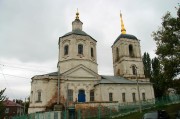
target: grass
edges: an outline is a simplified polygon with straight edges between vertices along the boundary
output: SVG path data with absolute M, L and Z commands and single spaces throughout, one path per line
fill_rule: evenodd
M 128 115 L 121 117 L 113 118 L 116 119 L 141 119 L 144 113 L 151 111 L 158 110 L 166 110 L 170 116 L 170 119 L 175 119 L 175 115 L 178 109 L 179 111 L 180 109 L 180 102 L 179 104 L 175 104 L 162 106 L 157 107 L 145 110 L 144 109 L 142 113 L 137 112 L 133 113 L 132 113 Z

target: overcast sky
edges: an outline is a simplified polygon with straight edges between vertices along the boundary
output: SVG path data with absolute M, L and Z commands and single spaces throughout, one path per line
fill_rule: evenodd
M 176 11 L 175 6 L 178 6 L 178 0 L 63 0 L 0 0 L 0 90 L 6 88 L 5 95 L 11 99 L 22 99 L 26 98 L 30 95 L 31 81 L 32 76 L 56 71 L 58 56 L 58 38 L 68 32 L 72 31 L 72 22 L 75 18 L 76 9 L 78 8 L 80 15 L 80 19 L 83 23 L 83 30 L 97 40 L 97 44 L 98 70 L 99 74 L 113 75 L 112 54 L 111 46 L 115 40 L 120 34 L 120 9 L 123 16 L 124 23 L 127 33 L 134 35 L 140 40 L 141 48 L 141 53 L 148 52 L 152 59 L 155 55 L 156 46 L 151 35 L 153 31 L 156 31 L 161 24 L 161 18 L 167 11 L 171 12 L 173 16 L 176 16 Z

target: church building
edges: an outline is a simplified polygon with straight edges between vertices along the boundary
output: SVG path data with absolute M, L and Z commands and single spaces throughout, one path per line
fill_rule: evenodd
M 59 38 L 59 42 L 58 43 L 59 47 L 58 64 L 57 62 L 58 71 L 46 74 L 41 75 L 37 75 L 32 78 L 31 86 L 30 103 L 28 113 L 33 113 L 43 111 L 52 110 L 54 105 L 59 103 L 68 109 L 68 108 L 73 107 L 76 109 L 78 105 L 82 105 L 101 104 L 103 105 L 118 104 L 136 102 L 140 100 L 146 100 L 154 98 L 154 92 L 152 83 L 150 83 L 149 79 L 145 78 L 142 59 L 141 55 L 140 42 L 134 35 L 126 34 L 126 30 L 124 26 L 122 18 L 122 14 L 120 14 L 121 22 L 121 34 L 114 41 L 112 47 L 114 75 L 102 75 L 98 74 L 97 53 L 96 47 L 97 41 L 90 35 L 83 31 L 83 22 L 79 19 L 79 14 L 77 11 L 75 19 L 72 23 L 72 30 Z

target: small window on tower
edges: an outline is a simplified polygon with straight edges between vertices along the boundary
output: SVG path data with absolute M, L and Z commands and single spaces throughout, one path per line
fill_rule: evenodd
M 94 51 L 92 47 L 91 50 L 91 57 L 94 57 Z
M 137 75 L 137 70 L 135 65 L 132 66 L 132 71 L 133 75 Z
M 83 46 L 84 45 L 80 44 L 78 46 L 78 54 L 82 54 L 83 56 Z
M 64 50 L 64 55 L 68 55 L 69 46 L 67 45 L 65 45 Z
M 120 60 L 119 59 L 119 48 L 117 46 L 116 51 L 116 61 Z
M 134 57 L 133 48 L 133 46 L 131 45 L 129 45 L 129 55 L 130 57 Z

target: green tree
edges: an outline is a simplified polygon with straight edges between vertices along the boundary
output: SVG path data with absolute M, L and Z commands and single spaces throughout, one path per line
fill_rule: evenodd
M 170 12 L 167 12 L 165 16 L 162 19 L 162 26 L 155 32 L 153 32 L 153 35 L 152 35 L 157 45 L 157 48 L 156 53 L 161 64 L 162 64 L 163 72 L 163 76 L 164 80 L 166 80 L 168 87 L 172 87 L 172 82 L 173 78 L 180 74 L 180 19 L 178 15 L 177 18 L 171 16 Z
M 180 94 L 180 79 L 177 79 L 173 80 L 173 88 L 176 89 L 176 93 L 179 94 Z
M 159 58 L 154 57 L 156 58 L 152 59 L 152 76 L 151 81 L 153 84 L 155 95 L 155 97 L 160 97 L 164 95 L 166 91 L 166 83 L 163 77 L 161 65 L 158 59 Z
M 0 114 L 0 118 L 3 118 L 1 116 L 3 116 L 5 109 L 4 104 L 3 106 L 3 102 L 5 99 L 7 97 L 2 94 L 4 93 L 6 89 L 4 89 L 0 91 Z
M 151 60 L 149 54 L 145 52 L 142 59 L 143 60 L 144 68 L 144 73 L 146 78 L 150 78 L 151 80 Z

